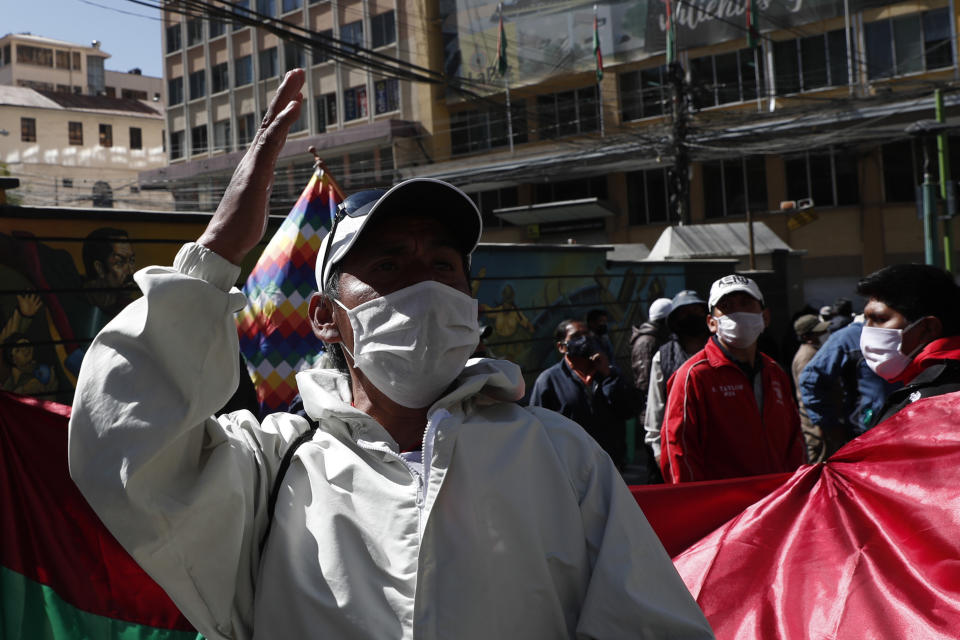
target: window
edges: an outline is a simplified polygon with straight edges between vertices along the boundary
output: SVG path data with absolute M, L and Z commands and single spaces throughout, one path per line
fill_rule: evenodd
M 516 186 L 468 194 L 475 203 L 480 211 L 482 216 L 484 228 L 502 227 L 506 224 L 492 212 L 497 209 L 517 206 L 519 203 L 518 190 Z
M 379 171 L 378 178 L 383 182 L 391 185 L 394 181 L 394 164 L 393 151 L 391 147 L 383 147 L 379 149 Z
M 786 187 L 786 195 L 789 200 L 811 198 L 817 207 L 826 207 L 852 205 L 859 203 L 859 182 L 856 157 L 850 154 L 829 150 L 818 153 L 807 153 L 785 159 Z
M 275 0 L 257 0 L 256 4 L 257 12 L 265 16 L 273 17 L 275 14 Z
M 285 13 L 298 9 L 302 7 L 302 0 L 282 0 L 282 12 Z
M 360 185 L 368 185 L 375 182 L 375 160 L 374 153 L 371 149 L 370 151 L 361 151 L 351 152 L 348 156 L 348 171 L 345 181 L 347 185 L 355 186 Z
M 845 32 L 841 29 L 823 34 L 773 43 L 776 90 L 777 96 L 831 86 L 840 86 L 848 83 L 848 64 Z
M 21 117 L 21 142 L 36 142 L 36 118 Z
M 212 39 L 223 35 L 226 31 L 226 23 L 220 20 L 210 18 L 208 21 L 209 38 Z
M 669 206 L 667 169 L 651 169 L 626 173 L 628 193 L 629 224 L 634 225 L 641 225 L 655 223 L 664 223 L 668 221 Z
M 70 121 L 72 122 L 68 122 L 68 139 L 70 145 L 83 145 L 83 129 L 82 122 Z
M 599 106 L 597 101 L 596 86 L 592 85 L 589 87 L 537 97 L 537 113 L 539 120 L 539 132 L 541 140 L 599 130 Z
M 71 93 L 72 88 L 68 85 L 57 84 L 56 87 L 56 92 L 61 93 Z
M 235 74 L 235 86 L 239 87 L 251 83 L 253 79 L 252 60 L 251 55 L 246 55 L 235 60 L 234 68 Z
M 78 52 L 72 52 L 72 70 L 81 70 L 81 54 Z
M 137 127 L 130 127 L 129 129 L 130 149 L 138 150 L 143 148 L 142 143 L 142 132 L 141 128 Z
M 690 61 L 690 71 L 694 106 L 699 109 L 724 104 L 753 100 L 764 94 L 764 81 L 763 58 L 758 49 L 749 48 L 720 55 L 696 58 Z
M 115 87 L 110 86 L 106 86 L 104 89 L 104 95 L 109 96 L 107 97 L 115 98 L 116 96 L 116 91 Z
M 212 93 L 218 93 L 229 89 L 229 71 L 227 62 L 225 62 L 215 65 L 211 69 L 211 79 Z
M 124 98 L 140 100 L 147 100 L 147 92 L 138 90 L 129 89 L 121 89 L 121 97 Z
M 455 155 L 478 152 L 509 145 L 508 129 L 512 126 L 514 145 L 528 142 L 525 101 L 519 100 L 511 104 L 511 121 L 508 128 L 506 107 L 495 107 L 478 110 L 461 111 L 451 114 L 451 153 Z
M 355 45 L 354 48 L 363 47 L 364 42 L 363 37 L 363 24 L 360 20 L 340 26 L 340 39 L 342 43 Z
M 375 114 L 381 114 L 399 110 L 398 79 L 386 79 L 375 81 L 374 85 L 375 93 Z
M 63 178 L 61 182 L 62 182 L 62 186 L 65 188 L 72 188 L 73 186 L 73 179 L 69 178 Z
M 229 119 L 214 122 L 213 128 L 214 138 L 214 151 L 232 151 L 231 124 Z
M 259 77 L 262 79 L 276 76 L 278 72 L 277 67 L 277 51 L 276 47 L 272 47 L 259 52 L 259 69 L 260 73 Z
M 365 86 L 349 88 L 344 91 L 344 121 L 347 122 L 353 120 L 367 117 L 367 92 Z
M 203 69 L 189 73 L 189 96 L 191 100 L 203 97 L 205 94 L 206 87 L 205 78 L 205 70 Z
M 234 14 L 243 17 L 250 17 L 250 0 L 236 0 L 234 3 Z M 233 30 L 236 31 L 245 27 L 246 25 L 238 21 L 233 21 Z
M 329 50 L 316 46 L 312 47 L 312 64 L 318 64 L 330 60 Z M 318 40 L 329 43 L 333 37 L 333 33 L 332 29 L 327 29 L 322 31 L 318 32 Z
M 916 188 L 919 183 L 923 167 L 922 146 L 914 144 L 912 140 L 904 140 L 886 144 L 881 147 L 884 190 L 885 202 L 914 202 L 916 198 Z
M 337 105 L 336 94 L 332 92 L 325 94 L 316 96 L 315 101 L 317 112 L 317 132 L 321 133 L 325 132 L 326 128 L 337 122 Z
M 22 63 L 50 67 L 54 67 L 53 58 L 53 49 L 43 48 L 26 45 L 16 44 L 17 58 L 17 62 Z
M 393 10 L 371 17 L 371 42 L 373 48 L 381 47 L 396 42 L 396 33 L 395 12 Z
M 666 66 L 655 67 L 619 74 L 620 99 L 622 107 L 621 116 L 624 121 L 636 120 L 664 114 L 664 106 L 669 98 L 669 82 Z
M 183 76 L 168 80 L 168 105 L 170 106 L 182 103 L 183 101 Z
M 106 124 L 99 124 L 99 145 L 103 147 L 112 147 L 113 142 L 112 135 L 112 125 Z
M 186 22 L 187 30 L 187 38 L 188 46 L 191 46 L 202 41 L 203 37 L 203 23 L 201 18 L 191 18 Z
M 12 63 L 11 54 L 11 45 L 8 44 L 3 47 L 2 51 L 2 55 L 0 55 L 0 64 L 6 65 Z
M 868 76 L 870 80 L 952 66 L 952 57 L 948 8 L 931 11 L 865 24 L 865 35 Z
M 536 184 L 534 196 L 536 204 L 580 199 L 594 197 L 603 200 L 608 198 L 607 181 L 606 176 L 598 176 L 594 177 Z
M 61 69 L 70 69 L 70 52 L 62 50 L 56 50 L 55 54 L 56 60 L 56 68 Z
M 707 218 L 715 218 L 729 216 L 745 215 L 748 205 L 751 211 L 766 212 L 768 207 L 764 157 L 759 156 L 710 162 L 702 164 L 703 176 L 703 192 L 705 196 L 705 214 Z
M 241 147 L 248 145 L 253 139 L 253 137 L 256 132 L 256 121 L 253 113 L 238 116 L 237 125 L 238 123 L 238 142 Z
M 180 50 L 182 46 L 181 35 L 181 27 L 179 23 L 166 27 L 166 50 L 167 54 Z
M 170 156 L 171 160 L 182 158 L 184 154 L 184 130 L 170 132 Z
M 304 67 L 304 52 L 299 46 L 288 43 L 284 44 L 284 59 L 285 65 L 284 70 L 287 71 L 298 68 Z
M 206 152 L 208 148 L 208 134 L 206 124 L 191 128 L 191 154 L 197 154 Z

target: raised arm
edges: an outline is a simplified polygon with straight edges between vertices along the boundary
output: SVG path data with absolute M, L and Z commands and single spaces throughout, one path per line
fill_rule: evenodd
M 181 249 L 172 267 L 147 267 L 134 275 L 145 296 L 127 306 L 94 340 L 81 366 L 70 425 L 69 458 L 71 476 L 95 511 L 126 550 L 164 588 L 188 619 L 208 638 L 250 637 L 259 540 L 265 527 L 264 502 L 285 446 L 308 426 L 304 419 L 292 416 L 273 418 L 261 426 L 249 411 L 212 418 L 236 388 L 239 374 L 237 333 L 233 314 L 244 305 L 244 295 L 232 288 L 241 272 L 237 264 L 263 234 L 273 166 L 289 127 L 299 113 L 303 71 L 287 74 L 252 145 L 236 170 L 223 201 L 200 240 Z

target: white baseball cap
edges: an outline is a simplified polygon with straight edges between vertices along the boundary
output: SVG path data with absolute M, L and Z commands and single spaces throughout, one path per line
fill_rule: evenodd
M 668 298 L 658 298 L 650 305 L 648 314 L 651 321 L 659 320 L 668 316 L 672 310 L 672 301 Z
M 471 254 L 479 242 L 482 231 L 482 218 L 479 210 L 471 198 L 458 188 L 446 182 L 430 178 L 413 178 L 399 183 L 388 190 L 378 189 L 363 190 L 350 195 L 339 205 L 334 223 L 318 249 L 315 273 L 319 291 L 323 289 L 323 284 L 329 276 L 334 265 L 344 259 L 375 215 L 409 215 L 426 211 L 439 213 L 460 241 L 462 250 L 467 254 Z
M 745 292 L 763 304 L 764 300 L 759 288 L 753 280 L 747 277 L 737 274 L 732 274 L 721 278 L 717 280 L 712 284 L 709 296 L 708 306 L 711 311 L 723 297 L 731 293 L 739 291 Z

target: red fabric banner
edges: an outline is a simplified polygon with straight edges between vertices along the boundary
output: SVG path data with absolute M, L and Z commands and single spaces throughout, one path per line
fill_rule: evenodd
M 960 630 L 960 392 L 917 401 L 847 445 L 823 464 L 802 467 L 786 483 L 674 559 L 677 568 L 712 625 L 717 637 L 741 640 L 766 639 L 958 638 Z

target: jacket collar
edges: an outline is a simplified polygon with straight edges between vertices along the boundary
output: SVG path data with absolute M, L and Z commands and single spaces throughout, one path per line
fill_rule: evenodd
M 926 368 L 946 360 L 960 360 L 960 336 L 950 336 L 935 340 L 926 345 L 914 358 L 903 372 L 893 382 L 913 382 Z
M 349 376 L 334 369 L 310 369 L 297 374 L 296 379 L 306 412 L 310 419 L 320 424 L 320 428 L 336 436 L 353 440 L 382 441 L 395 449 L 396 443 L 385 428 L 369 416 L 351 405 L 352 393 L 350 389 Z M 474 406 L 502 402 L 514 402 L 522 398 L 525 390 L 523 378 L 519 366 L 506 360 L 478 358 L 469 360 L 461 373 L 444 395 L 431 406 L 427 418 L 440 408 L 454 413 L 461 411 L 468 414 Z

